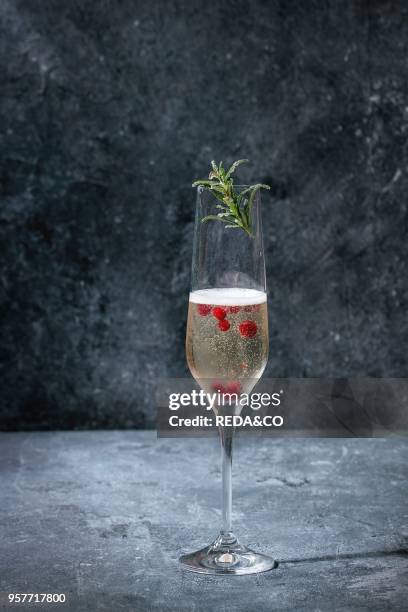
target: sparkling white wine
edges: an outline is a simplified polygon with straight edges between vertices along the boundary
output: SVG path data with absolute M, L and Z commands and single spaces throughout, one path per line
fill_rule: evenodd
M 217 390 L 226 393 L 249 393 L 262 374 L 266 365 L 268 354 L 268 333 L 267 300 L 266 293 L 250 289 L 232 288 L 196 290 L 190 294 L 186 342 L 186 349 L 188 365 L 194 377 L 203 389 L 213 392 Z

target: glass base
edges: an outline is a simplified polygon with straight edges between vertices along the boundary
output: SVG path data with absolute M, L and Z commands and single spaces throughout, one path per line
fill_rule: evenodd
M 276 568 L 279 564 L 272 558 L 267 556 L 253 551 L 241 544 L 239 542 L 232 533 L 226 535 L 222 534 L 209 546 L 198 551 L 183 555 L 178 559 L 186 570 L 209 574 L 233 574 L 240 575 L 264 572 Z

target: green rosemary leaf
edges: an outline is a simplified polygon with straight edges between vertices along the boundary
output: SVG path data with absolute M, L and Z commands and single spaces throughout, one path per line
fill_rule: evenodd
M 213 183 L 209 180 L 198 180 L 194 182 L 193 181 L 192 187 L 203 186 L 211 186 L 212 184 Z
M 225 195 L 225 189 L 218 183 L 214 183 L 216 182 L 212 181 L 211 186 L 211 190 L 219 193 Z
M 251 187 L 251 191 L 248 200 L 248 204 L 246 212 L 247 212 L 248 216 L 250 216 L 254 200 L 256 193 L 262 188 L 269 189 L 271 188 L 267 185 L 261 184 L 257 184 Z
M 248 212 L 244 207 L 242 210 L 242 216 L 244 223 L 244 224 L 246 227 L 250 227 L 250 221 L 249 217 Z
M 225 223 L 228 221 L 224 219 L 217 215 L 208 215 L 201 220 L 201 222 L 206 222 L 210 220 L 215 220 L 220 221 Z
M 244 198 L 251 190 L 252 190 L 253 186 L 250 186 L 242 191 L 238 196 L 241 201 L 243 197 Z
M 258 190 L 259 189 L 263 188 L 269 190 L 270 190 L 270 186 L 265 184 L 257 184 L 251 187 L 253 190 L 254 188 Z
M 227 179 L 234 173 L 238 166 L 249 161 L 248 159 L 240 159 L 242 160 L 238 160 L 233 163 L 226 174 L 225 177 Z

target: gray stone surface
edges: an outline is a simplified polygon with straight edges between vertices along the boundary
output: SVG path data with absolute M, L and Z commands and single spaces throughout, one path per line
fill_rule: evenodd
M 191 180 L 203 174 L 212 158 L 230 160 L 244 156 L 253 161 L 241 174 L 241 180 L 271 182 L 271 196 L 264 195 L 264 222 L 270 297 L 271 353 L 268 376 L 407 375 L 407 203 L 408 6 L 401 0 L 303 2 L 164 0 L 77 0 L 2 0 L 0 7 L 0 231 L 2 266 L 0 289 L 2 383 L 1 428 L 143 427 L 152 424 L 151 390 L 159 376 L 185 375 L 184 336 L 190 264 L 194 202 Z
M 405 610 L 408 595 L 407 522 L 406 485 L 408 450 L 407 440 L 239 440 L 235 458 L 233 519 L 237 533 L 246 544 L 275 556 L 281 562 L 277 571 L 246 577 L 207 577 L 183 571 L 176 563 L 179 553 L 206 545 L 216 535 L 220 522 L 220 483 L 218 444 L 215 439 L 157 440 L 153 432 L 80 432 L 0 434 L 0 458 L 2 500 L 0 508 L 0 592 L 66 592 L 69 610 L 195 611 L 214 610 L 247 612 L 281 610 Z

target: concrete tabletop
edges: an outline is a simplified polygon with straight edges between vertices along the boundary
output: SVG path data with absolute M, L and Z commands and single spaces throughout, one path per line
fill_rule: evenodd
M 1 492 L 0 517 L 1 556 L 0 563 L 2 610 L 31 608 L 26 605 L 7 605 L 8 592 L 66 593 L 67 604 L 35 605 L 35 609 L 62 610 L 206 611 L 337 610 L 407 610 L 408 593 L 408 541 L 406 473 L 408 442 L 402 439 L 238 439 L 234 462 L 233 518 L 235 530 L 243 543 L 278 558 L 279 568 L 268 573 L 249 576 L 206 576 L 183 571 L 177 563 L 178 554 L 207 545 L 217 534 L 220 523 L 220 478 L 218 441 L 214 439 L 157 439 L 155 432 L 112 431 L 94 432 L 4 433 L 0 435 Z

